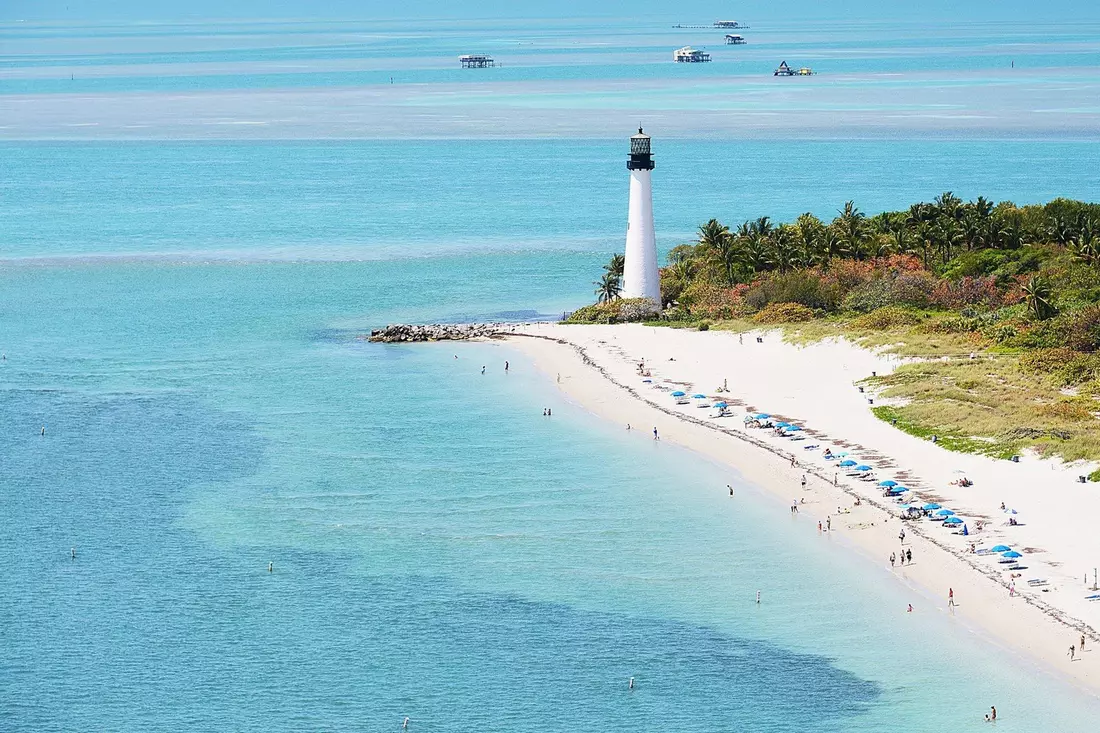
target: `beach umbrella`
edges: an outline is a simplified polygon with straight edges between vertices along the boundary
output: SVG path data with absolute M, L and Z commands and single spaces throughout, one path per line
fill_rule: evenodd
M 956 513 L 949 509 L 942 509 L 936 512 L 936 516 L 943 516 L 945 517 L 952 516 Z
M 695 394 L 691 396 L 696 399 L 705 399 L 707 395 L 701 394 Z
M 682 391 L 675 391 L 671 393 L 671 396 L 676 397 L 681 397 L 686 395 L 686 393 Z
M 1023 556 L 1022 554 L 1013 550 L 1002 553 L 1002 557 L 1012 559 L 1018 558 Z
M 879 487 L 892 487 L 897 485 L 897 482 L 892 480 L 885 480 L 878 483 Z
M 791 425 L 786 428 L 788 432 L 795 432 L 800 431 L 803 429 L 799 426 L 795 425 Z
M 1011 547 L 1001 544 L 999 544 L 990 549 L 992 552 L 996 552 L 998 553 L 1011 551 Z
M 756 415 L 755 414 L 755 419 L 760 420 L 767 419 L 771 416 L 769 414 L 761 413 Z
M 842 460 L 838 465 L 842 467 L 855 466 L 856 462 L 852 460 Z
M 719 408 L 724 408 L 728 407 L 727 403 L 725 402 L 718 402 L 714 404 L 714 407 Z
M 927 510 L 931 510 L 940 509 L 941 505 L 937 503 L 929 503 L 924 505 L 923 509 Z
M 860 471 L 869 471 L 873 470 L 871 466 L 865 465 L 858 465 L 855 470 Z
M 888 489 L 888 493 L 892 495 L 896 495 L 907 492 L 910 490 L 903 486 L 896 486 Z
M 781 421 L 775 423 L 776 428 L 777 427 L 789 427 L 791 423 L 789 423 Z
M 945 525 L 954 525 L 961 524 L 963 520 L 957 517 L 953 516 L 947 518 L 944 522 Z

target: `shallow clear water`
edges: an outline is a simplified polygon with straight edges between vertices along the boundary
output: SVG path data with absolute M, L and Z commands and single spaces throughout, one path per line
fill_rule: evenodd
M 555 730 L 582 725 L 606 730 L 903 731 L 982 730 L 987 705 L 997 704 L 1003 729 L 1030 732 L 1092 730 L 1100 704 L 934 610 L 940 601 L 901 586 L 876 564 L 816 533 L 809 516 L 792 521 L 784 506 L 700 457 L 603 423 L 570 404 L 517 354 L 497 345 L 393 347 L 366 344 L 355 336 L 386 322 L 537 317 L 586 303 L 600 265 L 621 245 L 626 204 L 623 140 L 397 140 L 381 142 L 9 142 L 0 144 L 0 307 L 0 466 L 0 729 L 7 730 L 395 730 L 407 714 L 414 730 Z M 953 191 L 1026 203 L 1061 195 L 1095 198 L 1096 145 L 1080 142 L 1024 141 L 945 142 L 658 139 L 655 199 L 661 248 L 671 248 L 711 215 L 733 222 L 765 214 L 787 219 L 807 210 L 829 217 L 850 197 L 871 213 Z M 54 28 L 22 40 L 48 63 L 71 40 Z M 194 40 L 142 54 L 206 54 Z M 146 63 L 121 53 L 107 59 L 118 65 Z M 453 101 L 451 115 L 474 114 L 475 107 Z M 295 56 L 290 42 L 263 54 Z

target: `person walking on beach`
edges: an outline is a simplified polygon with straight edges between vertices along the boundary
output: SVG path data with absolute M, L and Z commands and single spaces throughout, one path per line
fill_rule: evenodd
M 1071 661 L 1074 661 L 1075 655 L 1075 646 L 1071 644 L 1068 654 L 1070 658 Z
M 895 565 L 896 559 L 896 555 L 892 552 L 890 556 L 890 561 L 892 569 Z
M 904 529 L 903 528 L 899 534 L 899 539 L 901 544 L 904 544 L 906 534 Z
M 801 478 L 801 486 L 804 491 L 807 484 L 807 479 L 804 473 Z
M 1079 651 L 1083 653 L 1085 650 L 1085 635 L 1082 633 L 1080 637 Z
M 906 556 L 907 564 L 911 565 L 912 561 L 912 555 L 911 548 L 907 550 L 906 551 Z
M 826 529 L 827 531 L 831 531 L 831 516 L 828 516 L 826 522 Z
M 797 500 L 792 500 L 791 510 L 792 514 L 794 513 L 798 513 L 798 504 Z
M 954 599 L 953 588 L 949 587 L 949 602 L 948 604 L 949 608 L 953 608 L 955 606 Z
M 819 533 L 823 532 L 822 531 L 822 524 L 820 520 L 819 519 L 817 526 Z
M 791 467 L 793 467 L 795 466 L 795 462 L 796 460 L 794 455 L 792 455 L 791 458 Z
M 659 440 L 658 430 L 655 426 L 653 429 L 653 434 L 654 440 Z

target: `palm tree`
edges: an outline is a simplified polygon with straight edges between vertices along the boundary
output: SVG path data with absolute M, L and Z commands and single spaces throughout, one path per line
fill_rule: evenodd
M 593 283 L 596 287 L 595 294 L 597 294 L 599 303 L 610 302 L 618 298 L 621 291 L 621 280 L 610 272 L 606 272 L 599 281 Z
M 768 265 L 782 273 L 789 271 L 796 263 L 797 252 L 793 245 L 794 238 L 790 227 L 783 225 L 774 231 L 773 235 L 768 239 L 764 241 L 767 248 L 766 260 Z
M 712 219 L 698 228 L 698 240 L 700 244 L 713 249 L 720 249 L 725 240 L 730 237 L 730 230 L 716 219 Z
M 612 256 L 608 263 L 604 266 L 604 270 L 609 274 L 621 279 L 624 275 L 625 261 L 625 257 L 622 253 L 617 253 L 612 255 Z
M 1100 239 L 1089 230 L 1085 230 L 1070 244 L 1070 248 L 1075 258 L 1088 264 L 1094 264 L 1100 261 Z
M 953 194 L 953 192 L 948 191 L 935 198 L 933 206 L 939 211 L 940 216 L 956 220 L 962 216 L 962 200 Z
M 770 236 L 774 229 L 769 216 L 762 216 L 750 224 L 751 231 L 763 238 Z
M 862 259 L 864 245 L 866 238 L 866 215 L 858 210 L 853 201 L 848 201 L 833 223 L 837 227 L 843 247 L 844 254 L 857 259 Z
M 1049 284 L 1042 276 L 1032 276 L 1022 289 L 1028 309 L 1037 320 L 1045 320 L 1056 314 L 1057 310 L 1051 301 L 1052 290 Z

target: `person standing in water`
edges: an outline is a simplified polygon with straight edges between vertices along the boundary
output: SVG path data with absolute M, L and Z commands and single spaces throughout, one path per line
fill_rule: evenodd
M 509 363 L 506 359 L 505 363 L 505 367 L 504 368 L 505 372 L 508 372 L 509 370 Z
M 658 430 L 655 426 L 653 429 L 653 434 L 654 440 L 659 440 Z
M 991 706 L 990 720 L 995 722 L 997 718 L 997 712 L 995 706 Z
M 727 485 L 728 490 L 729 492 L 729 496 L 732 497 L 734 496 L 734 491 L 732 487 L 732 485 Z
M 483 374 L 484 375 L 486 371 L 486 368 L 484 364 L 481 369 L 481 374 Z

